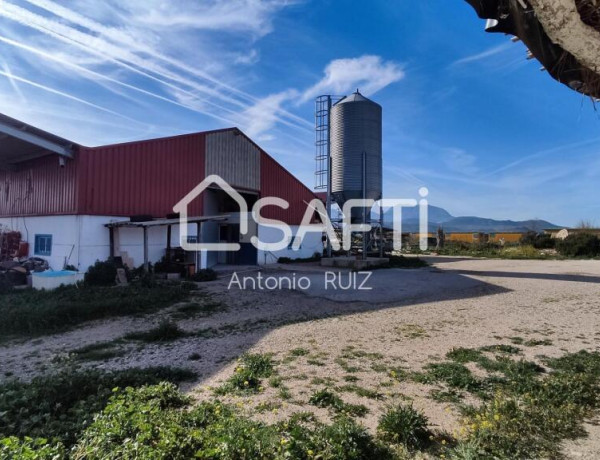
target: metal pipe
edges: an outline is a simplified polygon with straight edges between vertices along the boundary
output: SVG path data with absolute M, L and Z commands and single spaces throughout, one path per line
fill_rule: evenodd
M 327 197 L 326 202 L 327 216 L 331 221 L 332 193 L 332 170 L 331 147 L 331 141 L 330 137 L 331 133 L 331 119 L 332 99 L 329 95 L 327 103 L 328 104 L 327 123 L 327 177 Z M 332 246 L 331 241 L 327 233 L 327 257 L 330 258 L 332 257 Z
M 366 182 L 367 184 L 366 175 L 366 169 L 367 165 L 366 156 L 367 156 L 366 151 L 363 151 L 363 176 L 362 181 L 363 197 L 363 225 L 367 225 L 367 209 L 364 205 L 366 201 Z M 363 260 L 367 259 L 368 236 L 366 231 L 363 231 L 363 252 L 362 256 Z M 370 218 L 369 221 L 370 224 Z

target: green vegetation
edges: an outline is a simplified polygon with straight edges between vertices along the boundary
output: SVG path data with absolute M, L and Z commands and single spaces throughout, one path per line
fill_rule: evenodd
M 212 269 L 200 269 L 193 275 L 189 278 L 191 281 L 200 282 L 207 282 L 217 280 L 218 278 L 217 272 Z
M 573 257 L 592 258 L 600 256 L 600 238 L 593 234 L 587 233 L 576 233 L 568 236 L 566 239 L 557 241 L 556 246 L 557 251 L 562 255 L 566 257 Z
M 394 268 L 407 269 L 414 269 L 427 267 L 429 264 L 425 261 L 417 257 L 410 257 L 390 255 L 389 258 L 389 263 L 373 267 L 370 269 L 390 269 Z
M 331 409 L 336 413 L 362 417 L 368 413 L 368 408 L 363 405 L 357 405 L 346 403 L 335 393 L 328 389 L 324 389 L 314 392 L 309 401 L 309 403 L 318 407 Z
M 304 263 L 319 262 L 322 258 L 321 254 L 320 254 L 316 252 L 312 257 L 304 258 L 298 258 L 294 259 L 287 257 L 280 257 L 277 262 L 281 264 L 289 264 Z
M 240 358 L 234 373 L 223 386 L 217 389 L 217 394 L 223 394 L 241 392 L 257 392 L 263 390 L 262 379 L 271 377 L 274 373 L 274 367 L 272 359 L 270 355 L 256 354 L 245 354 Z
M 530 244 L 511 244 L 501 245 L 497 243 L 476 243 L 454 242 L 447 242 L 444 248 L 436 251 L 439 255 L 480 257 L 489 258 L 512 259 L 548 259 L 550 256 L 539 249 Z
M 38 291 L 31 289 L 20 291 L 15 290 L 0 296 L 0 336 L 34 336 L 59 332 L 88 321 L 120 316 L 150 313 L 172 305 L 189 297 L 189 291 L 183 286 L 175 284 L 152 284 L 135 283 L 122 287 L 96 287 L 64 286 L 52 291 Z
M 0 385 L 0 438 L 15 436 L 37 438 L 56 439 L 66 446 L 73 444 L 84 429 L 92 422 L 94 415 L 103 409 L 116 387 L 137 387 L 156 384 L 162 381 L 178 382 L 194 378 L 194 374 L 187 370 L 159 367 L 158 368 L 136 369 L 105 373 L 94 370 L 80 371 L 68 369 L 58 373 L 36 378 L 30 382 L 12 381 Z
M 391 451 L 384 447 L 363 428 L 348 418 L 339 418 L 331 425 L 324 425 L 309 415 L 300 413 L 285 422 L 270 426 L 249 419 L 239 415 L 230 407 L 218 402 L 203 403 L 190 409 L 190 400 L 179 393 L 173 385 L 161 384 L 157 386 L 135 389 L 129 388 L 114 394 L 108 405 L 91 426 L 87 428 L 71 452 L 65 455 L 59 446 L 43 446 L 31 441 L 26 442 L 38 456 L 31 458 L 50 459 L 56 453 L 56 459 L 118 460 L 123 459 L 153 459 L 166 458 L 179 460 L 194 458 L 241 460 L 260 458 L 285 458 L 306 459 L 317 458 L 325 460 L 344 459 L 386 460 L 392 457 Z M 4 458 L 9 458 L 11 452 L 20 452 L 25 445 L 12 440 L 10 445 L 0 452 Z
M 105 373 L 90 371 L 65 372 L 24 383 L 15 381 L 0 387 L 0 459 L 39 459 L 43 460 L 155 458 L 266 459 L 290 458 L 305 459 L 405 459 L 423 453 L 439 458 L 468 459 L 560 458 L 561 441 L 584 435 L 582 422 L 600 410 L 600 353 L 583 351 L 545 360 L 546 372 L 537 363 L 521 360 L 514 346 L 494 346 L 475 349 L 457 348 L 447 354 L 448 361 L 430 363 L 421 374 L 411 375 L 417 380 L 437 386 L 435 399 L 456 405 L 463 417 L 460 432 L 454 437 L 433 431 L 426 417 L 409 405 L 393 405 L 380 417 L 375 437 L 351 418 L 364 416 L 368 410 L 365 406 L 348 404 L 335 392 L 326 388 L 310 395 L 310 404 L 332 410 L 332 425 L 323 424 L 310 414 L 300 413 L 271 426 L 255 421 L 217 400 L 204 402 L 195 407 L 171 383 L 157 383 L 165 380 L 178 381 L 190 377 L 189 372 L 169 369 L 152 369 Z M 270 356 L 257 354 L 242 356 L 233 377 L 226 384 L 231 391 L 260 392 L 261 379 L 268 379 L 273 388 L 284 389 L 281 377 L 277 376 Z M 257 413 L 281 408 L 281 401 L 269 400 L 255 406 Z M 370 397 L 363 388 L 350 384 L 337 389 Z M 471 393 L 479 400 L 472 407 L 462 401 L 463 391 Z M 466 362 L 481 367 L 482 375 L 475 376 L 465 366 Z
M 557 359 L 547 359 L 544 364 L 551 370 L 547 373 L 537 363 L 510 359 L 517 353 L 510 346 L 502 347 L 494 346 L 477 349 L 454 349 L 446 356 L 454 362 L 430 364 L 425 373 L 416 375 L 416 379 L 425 383 L 442 383 L 450 389 L 436 392 L 437 400 L 444 399 L 458 403 L 465 416 L 457 446 L 447 453 L 455 458 L 485 459 L 490 458 L 508 459 L 517 458 L 559 458 L 561 440 L 583 436 L 582 422 L 600 407 L 600 353 L 581 352 L 567 355 Z M 474 394 L 484 401 L 479 407 L 465 406 L 460 403 L 461 395 L 454 390 L 463 390 Z M 472 362 L 491 373 L 486 377 L 477 378 L 461 363 Z M 491 358 L 487 356 L 488 350 L 510 352 Z
M 174 341 L 189 335 L 189 334 L 182 330 L 177 324 L 167 320 L 165 320 L 156 327 L 146 331 L 130 333 L 123 337 L 127 340 L 134 340 L 152 343 L 153 342 L 165 342 Z
M 97 361 L 106 360 L 125 355 L 125 350 L 117 348 L 121 342 L 119 339 L 114 341 L 100 342 L 91 344 L 74 350 L 71 353 L 76 359 L 84 361 Z
M 428 420 L 422 413 L 416 410 L 411 406 L 397 406 L 388 410 L 381 418 L 377 429 L 379 437 L 385 441 L 396 444 L 400 444 L 409 449 L 422 449 L 429 443 L 429 439 L 432 434 L 428 428 Z
M 198 317 L 207 317 L 222 312 L 227 311 L 227 306 L 220 302 L 211 301 L 209 297 L 206 301 L 196 301 L 185 304 L 177 308 L 177 312 L 172 315 L 175 318 L 186 319 Z

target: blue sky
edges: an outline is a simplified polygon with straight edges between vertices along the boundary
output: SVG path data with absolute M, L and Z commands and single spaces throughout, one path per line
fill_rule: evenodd
M 392 1 L 306 0 L 169 0 L 73 0 L 68 3 L 48 0 L 5 0 L 0 3 L 0 112 L 90 146 L 234 126 L 238 126 L 308 185 L 314 185 L 313 98 L 320 93 L 346 94 L 358 88 L 384 107 L 384 194 L 391 198 L 417 198 L 421 185 L 430 188 L 430 201 L 454 214 L 516 219 L 543 218 L 562 225 L 575 225 L 581 218 L 600 224 L 599 184 L 600 180 L 600 117 L 590 100 L 564 87 L 542 72 L 537 61 L 527 61 L 525 45 L 511 43 L 508 37 L 483 33 L 483 23 L 463 0 Z

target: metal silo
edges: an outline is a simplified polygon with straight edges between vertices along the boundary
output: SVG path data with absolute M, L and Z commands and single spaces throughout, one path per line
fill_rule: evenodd
M 349 199 L 369 199 L 378 200 L 382 198 L 382 107 L 378 104 L 365 97 L 357 92 L 340 100 L 331 108 L 330 129 L 331 169 L 331 190 L 333 199 L 341 208 Z M 356 222 L 362 222 L 365 214 L 367 221 L 370 221 L 370 209 L 364 213 L 359 209 L 355 209 L 351 219 Z

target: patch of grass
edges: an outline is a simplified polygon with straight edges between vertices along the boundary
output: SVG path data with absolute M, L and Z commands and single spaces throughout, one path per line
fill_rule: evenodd
M 307 364 L 320 367 L 324 367 L 326 364 L 325 362 L 319 359 L 315 358 L 310 358 L 308 359 L 307 360 Z
M 343 377 L 344 381 L 348 382 L 353 383 L 360 381 L 360 380 L 357 376 L 353 375 L 346 375 Z
M 549 339 L 532 339 L 525 342 L 524 345 L 528 347 L 546 346 L 550 346 L 553 345 L 553 341 Z
M 189 291 L 183 287 L 175 284 L 161 285 L 145 285 L 141 283 L 133 283 L 128 286 L 118 287 L 64 286 L 52 291 L 39 291 L 31 289 L 13 291 L 0 297 L 0 336 L 32 336 L 50 334 L 63 331 L 88 321 L 121 316 L 151 313 L 186 299 L 189 295 Z
M 361 369 L 359 367 L 352 365 L 349 364 L 347 360 L 342 358 L 343 357 L 338 357 L 333 361 L 337 364 L 346 372 L 350 374 L 360 372 Z
M 371 369 L 376 372 L 379 373 L 386 373 L 388 370 L 388 366 L 382 363 L 379 363 L 375 362 L 371 364 Z
M 517 345 L 521 345 L 525 343 L 525 339 L 517 336 L 518 337 L 509 337 L 510 340 L 512 344 Z
M 428 364 L 425 368 L 425 372 L 413 374 L 412 379 L 418 382 L 429 384 L 443 382 L 451 388 L 465 390 L 471 392 L 476 392 L 480 390 L 482 386 L 482 382 L 472 375 L 471 371 L 462 364 L 454 362 L 446 362 L 444 363 L 434 363 Z
M 227 306 L 220 302 L 209 301 L 205 303 L 201 302 L 191 302 L 183 305 L 177 308 L 177 312 L 173 316 L 177 318 L 184 319 L 199 317 L 206 317 L 229 310 Z
M 409 449 L 420 449 L 424 447 L 428 444 L 431 433 L 428 427 L 428 419 L 420 412 L 416 410 L 411 406 L 399 406 L 388 409 L 386 413 L 380 418 L 377 430 L 379 437 L 388 442 L 402 445 Z
M 452 403 L 459 404 L 463 399 L 463 394 L 455 389 L 443 390 L 435 389 L 430 392 L 431 399 L 438 402 L 448 403 Z
M 337 413 L 350 415 L 359 417 L 363 417 L 369 412 L 367 407 L 363 405 L 357 405 L 346 403 L 334 392 L 328 389 L 324 389 L 314 392 L 309 400 L 309 403 L 318 407 L 331 409 Z
M 446 358 L 447 358 L 458 363 L 462 363 L 477 362 L 482 358 L 482 354 L 480 350 L 463 348 L 455 348 L 446 354 Z
M 319 377 L 315 377 L 310 381 L 311 385 L 331 385 L 335 383 L 334 379 L 327 377 L 323 378 Z
M 126 352 L 126 350 L 117 348 L 123 342 L 119 340 L 114 341 L 100 342 L 91 344 L 74 350 L 71 352 L 76 359 L 84 361 L 103 361 L 113 359 L 113 358 L 123 356 Z
M 174 341 L 188 336 L 189 334 L 182 330 L 176 323 L 167 320 L 162 322 L 156 327 L 146 331 L 129 333 L 124 338 L 128 340 L 142 341 L 151 343 L 154 342 L 165 342 Z
M 271 377 L 274 372 L 274 367 L 271 355 L 261 354 L 243 354 L 239 360 L 233 376 L 229 378 L 225 384 L 217 390 L 217 394 L 223 394 L 239 392 L 258 392 L 262 387 L 262 379 Z
M 426 330 L 422 326 L 414 324 L 404 324 L 395 328 L 396 332 L 402 337 L 412 339 L 429 337 Z
M 481 347 L 480 346 L 479 350 L 487 352 L 501 353 L 511 355 L 521 354 L 521 350 L 520 348 L 505 344 L 498 344 L 496 345 L 492 345 Z
M 344 385 L 336 388 L 338 391 L 345 392 L 350 392 L 362 397 L 378 400 L 383 399 L 383 394 L 380 393 L 374 390 L 369 389 L 355 384 Z
M 130 369 L 122 371 L 106 372 L 95 370 L 80 371 L 69 368 L 59 373 L 34 378 L 30 383 L 16 380 L 0 384 L 0 438 L 12 436 L 51 439 L 55 438 L 67 446 L 74 444 L 79 435 L 93 420 L 94 416 L 103 409 L 116 387 L 139 387 L 143 385 L 153 385 L 163 381 L 179 382 L 192 379 L 196 376 L 192 372 L 182 369 L 163 367 L 141 369 Z
M 241 415 L 229 406 L 216 402 L 205 402 L 194 408 L 190 408 L 188 399 L 167 384 L 138 390 L 130 390 L 116 394 L 104 412 L 85 433 L 73 452 L 73 458 L 104 459 L 128 458 L 145 459 L 173 459 L 206 458 L 221 460 L 264 458 L 268 459 L 283 458 L 304 459 L 308 458 L 386 460 L 392 457 L 391 452 L 384 447 L 363 428 L 348 418 L 340 417 L 331 425 L 325 425 L 306 414 L 299 414 L 284 422 L 273 425 L 266 425 Z
M 310 352 L 308 349 L 302 348 L 294 348 L 296 349 L 292 349 L 289 353 L 289 355 L 295 357 L 299 357 L 306 356 L 310 354 Z

